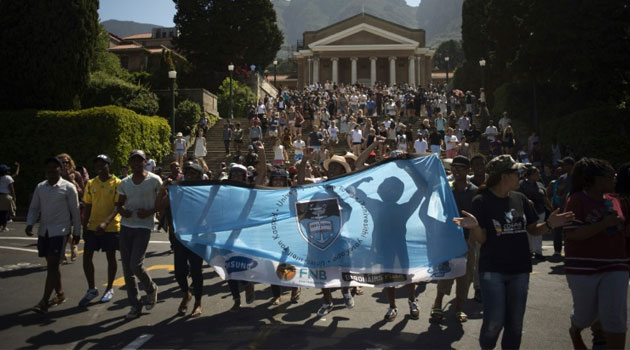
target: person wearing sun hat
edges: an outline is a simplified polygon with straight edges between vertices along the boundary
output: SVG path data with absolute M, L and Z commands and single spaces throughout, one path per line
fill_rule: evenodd
M 173 142 L 173 150 L 175 157 L 175 159 L 179 164 L 181 168 L 183 165 L 184 156 L 188 147 L 187 142 L 183 137 L 183 135 L 180 131 L 176 134 L 176 138 Z
M 532 271 L 532 265 L 527 234 L 542 235 L 550 229 L 563 226 L 574 219 L 572 211 L 560 214 L 558 210 L 554 211 L 544 223 L 538 223 L 538 216 L 533 206 L 526 196 L 516 190 L 520 187 L 518 170 L 523 168 L 524 164 L 518 163 L 509 155 L 501 155 L 492 159 L 487 165 L 488 180 L 480 187 L 477 195 L 473 198 L 471 212 L 461 211 L 462 217 L 452 219 L 456 224 L 470 231 L 470 236 L 481 244 L 478 269 L 479 269 L 483 308 L 483 320 L 479 338 L 480 348 L 494 348 L 503 329 L 502 348 L 512 348 L 516 349 L 520 347 L 529 280 L 529 275 Z

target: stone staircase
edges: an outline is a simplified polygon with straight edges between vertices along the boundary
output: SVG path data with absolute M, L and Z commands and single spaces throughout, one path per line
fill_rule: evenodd
M 204 159 L 210 170 L 217 176 L 220 171 L 220 163 L 224 162 L 229 165 L 233 161 L 234 153 L 234 148 L 231 144 L 231 156 L 226 156 L 223 143 L 223 130 L 224 126 L 229 121 L 226 119 L 220 119 L 213 127 L 209 129 L 205 136 L 207 153 Z M 241 148 L 241 156 L 246 154 L 250 143 L 249 134 L 249 120 L 245 118 L 231 119 L 232 124 L 240 123 L 243 130 L 243 145 Z M 264 141 L 266 158 L 270 164 L 273 159 L 273 155 L 271 139 L 266 137 Z M 411 126 L 414 132 L 414 136 L 421 123 L 422 118 L 414 117 L 412 122 L 408 124 L 404 118 L 403 122 L 407 127 Z M 350 150 L 345 142 L 340 142 L 335 148 L 335 154 L 344 154 Z M 310 121 L 306 120 L 302 129 L 303 140 L 307 141 L 307 136 L 312 130 L 310 125 Z M 287 151 L 291 161 L 295 158 L 291 149 Z M 189 148 L 189 155 L 193 155 L 194 147 Z M 378 119 L 383 121 L 383 118 Z

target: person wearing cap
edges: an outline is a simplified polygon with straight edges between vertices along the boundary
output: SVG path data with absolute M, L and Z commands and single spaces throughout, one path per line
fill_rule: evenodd
M 119 247 L 120 216 L 118 214 L 116 204 L 118 200 L 117 190 L 122 181 L 110 173 L 111 160 L 106 154 L 100 154 L 94 160 L 94 166 L 98 176 L 88 181 L 83 198 L 85 205 L 85 209 L 82 222 L 84 243 L 83 268 L 88 285 L 88 289 L 85 295 L 79 302 L 79 307 L 84 307 L 99 295 L 95 282 L 95 271 L 93 261 L 94 252 L 100 250 L 106 253 L 107 263 L 107 287 L 99 302 L 109 302 L 114 296 L 113 283 L 117 270 L 116 251 Z
M 147 310 L 153 309 L 157 301 L 158 288 L 144 268 L 143 264 L 151 233 L 154 227 L 154 221 L 156 210 L 156 198 L 162 184 L 160 177 L 145 170 L 146 156 L 145 152 L 141 150 L 133 150 L 129 157 L 129 165 L 133 174 L 122 180 L 117 191 L 119 197 L 117 205 L 118 212 L 121 216 L 121 224 L 119 246 L 128 299 L 131 307 L 126 319 L 131 320 L 139 317 L 143 305 L 138 298 L 138 288 L 136 278 L 140 279 L 145 291 L 147 292 L 145 306 Z
M 197 317 L 201 316 L 202 312 L 201 300 L 203 292 L 203 280 L 202 267 L 203 259 L 181 243 L 179 240 L 173 238 L 174 266 L 176 280 L 183 294 L 183 297 L 178 308 L 180 314 L 185 315 L 188 311 L 188 305 L 194 295 L 195 301 L 190 317 Z M 156 206 L 161 213 L 170 212 L 170 201 L 168 191 L 168 186 L 174 181 L 168 178 L 162 185 L 156 201 Z M 185 181 L 198 181 L 203 179 L 204 170 L 201 165 L 194 163 L 187 163 L 184 167 L 184 175 Z M 188 281 L 189 274 L 192 280 L 192 293 Z
M 72 227 L 73 241 L 78 242 L 80 238 L 81 228 L 81 221 L 77 188 L 70 182 L 61 177 L 63 164 L 61 159 L 53 157 L 45 160 L 45 170 L 46 180 L 38 184 L 35 188 L 29 208 L 26 223 L 25 233 L 29 236 L 33 235 L 33 225 L 39 220 L 37 247 L 39 257 L 45 257 L 47 264 L 47 273 L 43 296 L 40 301 L 32 310 L 39 313 L 47 313 L 48 307 L 63 303 L 66 299 L 61 280 L 60 262 L 65 253 L 66 240 Z M 57 291 L 55 298 L 49 300 L 53 290 Z
M 519 349 L 521 341 L 523 322 L 526 305 L 529 282 L 529 275 L 532 271 L 532 265 L 527 234 L 542 235 L 551 228 L 561 227 L 573 220 L 574 216 L 572 212 L 561 213 L 557 210 L 553 211 L 545 223 L 539 223 L 535 209 L 525 195 L 516 191 L 519 187 L 519 169 L 523 168 L 523 163 L 517 163 L 508 155 L 501 155 L 491 160 L 487 165 L 488 181 L 480 187 L 477 195 L 473 198 L 471 212 L 462 211 L 463 216 L 452 220 L 458 225 L 470 231 L 470 236 L 481 244 L 479 263 L 480 282 L 483 299 L 483 320 L 479 338 L 481 349 L 493 349 L 502 330 L 503 334 L 501 345 L 503 349 Z
M 183 134 L 179 131 L 176 135 L 176 139 L 173 142 L 173 150 L 175 157 L 175 161 L 181 166 L 179 167 L 183 166 L 183 162 L 185 153 L 188 147 L 186 140 L 183 138 Z
M 7 223 L 11 215 L 15 210 L 15 204 L 16 198 L 14 185 L 14 181 L 13 177 L 8 174 L 10 169 L 6 164 L 1 164 L 0 167 L 0 232 L 4 232 L 7 231 Z
M 468 245 L 468 249 L 466 269 L 466 273 L 462 276 L 455 279 L 443 280 L 439 280 L 437 284 L 437 293 L 431 313 L 431 319 L 438 322 L 442 320 L 443 312 L 442 303 L 444 295 L 450 295 L 453 283 L 456 282 L 455 307 L 456 318 L 458 322 L 466 322 L 469 318 L 463 311 L 463 306 L 468 294 L 469 288 L 475 273 L 476 268 L 473 245 L 468 229 L 464 229 L 464 237 Z M 454 157 L 451 163 L 451 169 L 454 180 L 451 186 L 457 207 L 461 211 L 471 212 L 472 208 L 472 200 L 476 193 L 478 188 L 468 180 L 467 175 L 470 169 L 470 162 L 468 158 L 461 155 Z
M 246 297 L 246 303 L 249 304 L 253 303 L 255 296 L 255 291 L 253 283 L 239 280 L 229 279 L 228 281 L 228 286 L 232 295 L 234 303 L 232 307 L 229 311 L 232 312 L 236 312 L 240 311 L 241 302 L 240 291 L 240 286 L 244 286 Z M 227 179 L 233 181 L 238 182 L 243 184 L 247 184 L 248 172 L 247 168 L 243 165 L 239 164 L 232 164 L 229 169 L 229 174 Z M 259 141 L 255 143 L 259 146 L 263 144 Z M 262 154 L 264 154 L 264 147 L 263 150 Z
M 347 163 L 345 158 L 339 155 L 333 155 L 332 157 L 324 161 L 323 165 L 329 179 L 346 174 L 351 173 L 351 168 Z M 322 288 L 322 293 L 324 302 L 317 312 L 318 316 L 323 316 L 329 313 L 333 309 L 332 290 L 331 288 Z M 306 183 L 305 178 L 306 170 L 305 172 L 306 164 L 313 159 L 313 152 L 309 149 L 307 149 L 304 157 L 297 167 L 298 172 L 297 179 L 298 185 L 302 185 Z M 341 289 L 345 304 L 348 309 L 352 309 L 355 303 L 350 291 L 349 287 L 342 287 Z
M 544 222 L 547 208 L 552 211 L 550 201 L 547 199 L 545 187 L 540 180 L 541 180 L 540 172 L 537 167 L 531 165 L 525 168 L 524 175 L 525 179 L 521 181 L 519 191 L 527 196 L 527 197 L 533 204 L 538 217 L 538 222 Z M 542 253 L 542 236 L 535 236 L 528 234 L 530 245 L 530 250 L 533 258 L 540 260 L 544 260 L 544 257 Z

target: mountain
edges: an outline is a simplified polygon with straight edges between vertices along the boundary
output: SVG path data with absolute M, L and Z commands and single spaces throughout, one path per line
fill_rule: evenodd
M 463 0 L 422 0 L 418 7 L 413 7 L 406 4 L 405 0 L 271 0 L 276 11 L 278 25 L 285 35 L 285 45 L 295 45 L 297 40 L 301 40 L 303 31 L 316 30 L 358 14 L 364 12 L 407 27 L 425 29 L 428 46 L 437 47 L 440 42 L 452 39 L 461 39 L 461 12 Z
M 118 36 L 122 37 L 136 34 L 151 33 L 152 28 L 163 28 L 159 25 L 141 23 L 130 21 L 106 20 L 101 23 L 106 30 Z

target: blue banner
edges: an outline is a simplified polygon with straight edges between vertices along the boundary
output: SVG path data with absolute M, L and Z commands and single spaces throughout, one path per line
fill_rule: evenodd
M 171 207 L 176 234 L 179 240 L 206 260 L 219 265 L 226 278 L 235 278 L 233 273 L 240 273 L 239 278 L 254 280 L 266 278 L 242 276 L 244 272 L 265 268 L 272 269 L 280 276 L 279 268 L 289 267 L 298 275 L 303 268 L 307 275 L 313 270 L 329 271 L 342 284 L 373 278 L 369 276 L 350 276 L 349 273 L 368 274 L 408 274 L 413 271 L 424 279 L 447 277 L 464 274 L 460 268 L 455 271 L 447 263 L 465 255 L 467 250 L 462 230 L 451 221 L 459 214 L 440 159 L 432 155 L 422 158 L 394 160 L 323 183 L 289 188 L 254 188 L 220 184 L 169 187 Z M 328 278 L 323 283 L 329 285 L 332 279 Z

